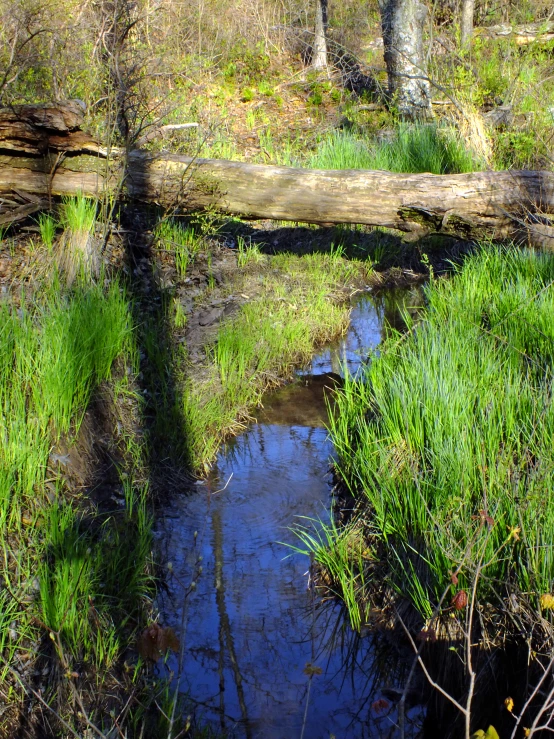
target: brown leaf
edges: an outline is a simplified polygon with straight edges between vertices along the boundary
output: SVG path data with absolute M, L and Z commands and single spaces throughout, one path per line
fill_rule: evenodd
M 383 698 L 381 698 L 372 703 L 371 707 L 375 713 L 380 714 L 385 711 L 389 710 L 391 704 Z
M 467 593 L 463 590 L 459 590 L 453 597 L 451 601 L 451 605 L 457 610 L 462 610 L 467 606 L 468 602 L 468 598 Z
M 480 509 L 479 514 L 482 520 L 486 522 L 490 527 L 493 527 L 495 523 L 493 518 L 488 514 L 486 510 L 481 510 Z
M 164 628 L 155 622 L 143 630 L 137 641 L 137 648 L 141 657 L 146 660 L 157 661 L 168 649 L 177 652 L 181 646 L 178 638 L 171 627 Z

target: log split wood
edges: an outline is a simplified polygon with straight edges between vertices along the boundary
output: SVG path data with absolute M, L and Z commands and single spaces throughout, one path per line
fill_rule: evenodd
M 52 132 L 46 154 L 29 155 L 27 148 L 6 150 L 0 140 L 0 198 L 10 199 L 14 192 L 27 194 L 42 201 L 57 196 L 83 194 L 96 197 L 118 194 L 136 201 L 189 210 L 216 209 L 225 213 L 252 219 L 272 219 L 320 224 L 363 224 L 397 229 L 415 234 L 439 233 L 470 238 L 489 236 L 493 238 L 524 237 L 547 246 L 554 245 L 554 232 L 548 214 L 554 214 L 554 173 L 535 171 L 481 172 L 453 175 L 407 174 L 360 170 L 308 170 L 207 159 L 193 159 L 175 155 L 154 155 L 136 150 L 126 155 L 117 151 L 109 158 L 92 139 L 85 145 L 85 153 L 74 148 L 71 137 L 83 134 L 80 130 L 62 132 Z

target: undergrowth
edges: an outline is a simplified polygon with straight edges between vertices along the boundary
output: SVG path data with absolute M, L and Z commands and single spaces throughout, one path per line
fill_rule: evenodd
M 56 462 L 65 465 L 64 455 L 53 454 L 60 441 L 71 446 L 78 435 L 86 409 L 100 384 L 110 379 L 115 360 L 133 364 L 135 355 L 128 297 L 115 280 L 108 285 L 76 283 L 71 290 L 63 290 L 56 279 L 28 301 L 23 295 L 19 309 L 0 305 L 0 539 L 3 556 L 0 621 L 0 677 L 17 704 L 24 673 L 13 668 L 29 650 L 52 665 L 50 674 L 64 676 L 60 682 L 50 679 L 47 695 L 51 708 L 65 713 L 67 692 L 81 696 L 82 680 L 101 680 L 118 662 L 141 618 L 141 609 L 152 584 L 149 572 L 151 522 L 147 505 L 147 485 L 133 479 L 132 466 L 140 464 L 140 450 L 136 450 L 129 472 L 122 477 L 124 506 L 106 515 L 95 509 L 93 500 L 67 489 L 62 477 L 56 473 Z
M 554 360 L 554 259 L 551 255 L 508 249 L 487 248 L 463 266 L 452 280 L 433 281 L 426 290 L 427 310 L 417 326 L 406 316 L 409 332 L 389 338 L 361 377 L 348 381 L 337 397 L 330 433 L 337 453 L 337 472 L 359 504 L 358 516 L 344 529 L 332 529 L 320 535 L 300 531 L 305 544 L 332 573 L 335 586 L 348 605 L 353 625 L 358 628 L 387 589 L 410 603 L 423 618 L 430 618 L 442 601 L 444 593 L 475 590 L 475 602 L 502 609 L 506 597 L 547 617 L 554 578 L 554 505 L 554 405 L 552 391 Z M 359 559 L 359 548 L 346 544 L 362 530 L 365 542 L 363 560 Z

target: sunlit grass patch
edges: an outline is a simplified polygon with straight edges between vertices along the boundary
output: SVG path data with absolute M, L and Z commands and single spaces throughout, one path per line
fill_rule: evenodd
M 389 141 L 376 142 L 348 132 L 335 132 L 322 140 L 316 152 L 307 163 L 310 168 L 325 169 L 366 169 L 410 173 L 426 172 L 441 174 L 476 171 L 483 168 L 483 164 L 470 152 L 454 131 L 448 128 L 430 124 L 400 124 Z
M 295 366 L 308 362 L 316 346 L 340 334 L 348 326 L 349 306 L 337 305 L 336 294 L 349 282 L 364 279 L 367 268 L 363 263 L 345 260 L 336 249 L 332 254 L 315 254 L 301 257 L 285 254 L 272 257 L 269 269 L 262 273 L 263 288 L 260 296 L 244 305 L 236 316 L 222 325 L 213 344 L 207 348 L 207 362 L 203 382 L 194 385 L 187 383 L 183 399 L 183 413 L 187 427 L 186 444 L 191 466 L 197 470 L 206 469 L 213 460 L 222 441 L 229 435 L 238 431 L 259 403 L 265 391 L 290 375 Z
M 362 504 L 364 519 L 373 529 L 368 543 L 377 559 L 387 566 L 389 587 L 411 602 L 424 618 L 431 615 L 445 592 L 476 587 L 477 601 L 500 604 L 509 592 L 521 594 L 536 608 L 542 595 L 552 591 L 554 576 L 554 401 L 552 391 L 554 360 L 554 257 L 533 252 L 489 248 L 467 263 L 452 280 L 435 281 L 426 289 L 428 307 L 421 322 L 405 335 L 388 340 L 361 379 L 347 382 L 338 397 L 330 430 L 338 457 L 337 471 Z
M 147 563 L 150 553 L 150 521 L 146 506 L 147 487 L 124 479 L 125 507 L 120 513 L 104 518 L 96 515 L 94 527 L 83 509 L 65 499 L 62 483 L 53 485 L 49 454 L 62 435 L 68 442 L 75 437 L 96 387 L 109 378 L 116 358 L 132 354 L 132 329 L 127 296 L 115 281 L 107 289 L 99 285 L 80 286 L 64 294 L 57 285 L 48 289 L 30 305 L 23 300 L 19 311 L 5 305 L 0 308 L 0 537 L 3 554 L 2 578 L 8 589 L 0 591 L 3 615 L 0 619 L 0 646 L 8 666 L 10 652 L 34 641 L 43 625 L 52 633 L 52 647 L 63 668 L 75 662 L 102 670 L 110 668 L 126 644 L 120 641 L 130 618 L 135 618 L 150 584 Z

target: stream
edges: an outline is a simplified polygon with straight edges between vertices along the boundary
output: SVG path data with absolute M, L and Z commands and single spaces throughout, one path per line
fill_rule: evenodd
M 390 638 L 360 637 L 350 629 L 341 605 L 331 600 L 323 604 L 310 586 L 309 558 L 289 547 L 300 544 L 291 527 L 329 521 L 332 502 L 332 445 L 326 432 L 327 413 L 323 390 L 345 371 L 354 373 L 378 345 L 389 325 L 402 328 L 401 311 L 421 302 L 421 294 L 414 290 L 361 296 L 353 306 L 349 331 L 341 340 L 323 349 L 298 376 L 298 381 L 268 396 L 254 423 L 222 449 L 210 478 L 197 483 L 192 494 L 175 497 L 166 507 L 157 528 L 166 561 L 170 563 L 169 591 L 160 595 L 158 605 L 164 625 L 173 627 L 182 642 L 182 655 L 171 655 L 159 671 L 169 670 L 199 721 L 225 736 L 277 738 L 377 737 L 394 735 L 395 709 L 407 656 Z M 421 730 L 425 710 L 415 703 L 407 713 L 410 736 Z

